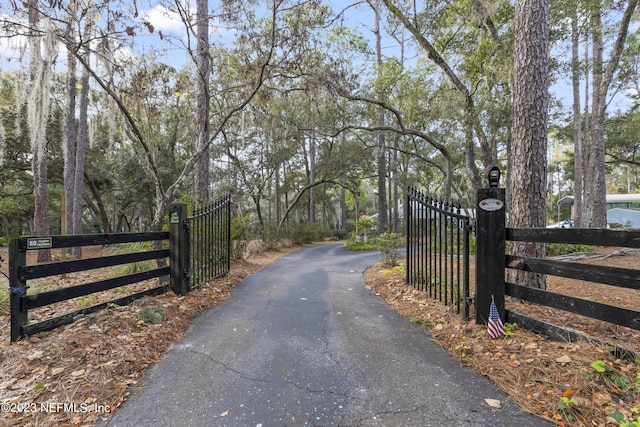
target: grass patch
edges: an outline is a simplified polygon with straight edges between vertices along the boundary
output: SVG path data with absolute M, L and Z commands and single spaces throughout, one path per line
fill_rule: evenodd
M 352 251 L 355 251 L 370 250 L 374 249 L 374 245 L 370 242 L 364 242 L 364 240 L 357 242 L 353 240 L 350 239 L 345 241 L 344 245 L 345 249 Z
M 554 256 L 565 255 L 573 253 L 596 252 L 599 247 L 588 245 L 571 244 L 553 243 L 547 243 L 546 248 L 547 256 Z
M 9 315 L 10 313 L 10 301 L 9 294 L 7 290 L 3 290 L 0 294 L 0 314 Z
M 10 305 L 9 284 L 9 279 L 4 273 L 0 272 L 0 314 L 10 315 Z M 3 260 L 0 256 L 0 265 Z

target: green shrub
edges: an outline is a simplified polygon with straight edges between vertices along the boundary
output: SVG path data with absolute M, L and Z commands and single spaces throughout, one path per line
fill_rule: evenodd
M 352 235 L 349 239 L 345 240 L 344 245 L 345 249 L 352 251 L 366 250 L 370 250 L 374 249 L 374 245 L 370 242 L 365 242 L 365 240 L 361 238 L 357 241 L 355 240 L 355 236 Z
M 404 244 L 404 240 L 398 233 L 386 232 L 377 237 L 374 242 L 374 247 L 382 252 L 382 262 L 386 265 L 393 266 L 397 264 L 397 260 L 400 258 L 399 254 L 399 250 Z
M 310 243 L 314 241 L 320 241 L 323 237 L 323 229 L 322 224 L 315 222 L 310 222 L 308 223 L 303 223 L 295 224 L 289 227 L 288 233 L 289 239 L 292 244 L 303 244 Z
M 276 224 L 267 224 L 260 232 L 260 237 L 262 245 L 262 250 L 279 250 L 283 247 L 284 243 L 284 238 L 281 231 Z
M 152 249 L 152 242 L 148 241 L 144 241 L 142 242 L 134 242 L 110 245 L 103 249 L 103 253 L 106 255 L 112 255 L 130 253 L 137 253 L 147 251 Z M 155 268 L 156 264 L 156 260 L 147 260 L 120 265 L 119 275 L 128 275 L 137 273 Z
M 247 250 L 249 242 L 252 236 L 251 229 L 250 231 L 251 222 L 250 215 L 246 213 L 234 215 L 231 220 L 231 258 L 235 260 L 243 258 Z
M 361 215 L 354 223 L 355 227 L 355 231 L 357 236 L 362 236 L 366 242 L 374 230 L 373 226 L 374 222 L 370 216 L 366 215 Z
M 476 239 L 474 235 L 472 234 L 470 234 L 469 245 L 469 251 L 472 255 L 476 253 Z
M 613 223 L 608 223 L 609 228 L 612 229 L 623 229 L 624 227 L 624 225 L 620 223 L 612 222 Z
M 345 230 L 337 229 L 335 231 L 334 229 L 332 235 L 334 239 L 338 240 L 342 240 L 346 238 L 347 237 L 347 233 Z

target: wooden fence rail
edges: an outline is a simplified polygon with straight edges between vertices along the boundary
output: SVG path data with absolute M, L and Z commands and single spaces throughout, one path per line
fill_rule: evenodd
M 640 311 L 529 287 L 505 281 L 505 273 L 510 269 L 585 281 L 585 286 L 594 283 L 640 291 L 640 269 L 621 268 L 506 254 L 509 241 L 569 244 L 607 247 L 640 248 L 640 230 L 537 228 L 522 229 L 505 227 L 505 193 L 503 188 L 498 188 L 499 173 L 494 167 L 489 173 L 489 188 L 478 190 L 475 217 L 476 256 L 475 265 L 476 269 L 475 296 L 468 299 L 475 304 L 476 323 L 487 323 L 491 301 L 494 301 L 503 319 L 548 335 L 554 339 L 577 340 L 581 335 L 573 331 L 505 309 L 505 295 L 525 301 L 558 309 L 618 325 L 640 330 Z M 428 204 L 431 199 L 415 190 L 410 189 L 408 198 L 409 216 L 407 227 L 408 241 L 416 241 L 415 230 L 421 231 L 421 225 L 416 223 L 413 204 L 417 199 L 421 204 Z M 408 272 L 416 269 L 422 277 L 429 277 L 435 272 L 422 270 L 437 268 L 437 263 L 427 262 L 415 266 L 417 250 L 408 243 L 407 258 L 407 283 L 415 286 L 416 280 Z M 491 180 L 492 171 L 497 179 Z
M 11 341 L 17 341 L 20 337 L 50 330 L 62 325 L 71 323 L 78 314 L 88 314 L 104 308 L 111 304 L 127 304 L 135 299 L 150 295 L 157 295 L 166 291 L 167 285 L 162 285 L 115 300 L 70 312 L 63 315 L 33 324 L 28 324 L 28 310 L 83 296 L 139 282 L 145 280 L 169 275 L 169 266 L 163 266 L 146 271 L 30 295 L 27 294 L 29 280 L 88 270 L 149 260 L 165 260 L 169 255 L 169 249 L 149 251 L 33 265 L 27 265 L 26 259 L 28 250 L 65 248 L 152 241 L 169 239 L 169 232 L 137 233 L 64 236 L 38 237 L 24 237 L 11 240 L 9 251 L 9 267 L 11 322 Z
M 640 290 L 640 270 L 527 257 L 519 257 L 506 255 L 506 268 L 584 281 L 584 286 L 590 286 L 589 282 L 630 289 Z M 640 330 L 640 312 L 638 311 L 571 296 L 528 287 L 513 283 L 506 283 L 505 294 L 523 300 L 596 319 L 618 325 Z M 640 248 L 640 231 L 634 230 L 588 229 L 552 229 L 540 228 L 524 229 L 506 228 L 506 241 L 517 241 L 572 244 L 610 247 Z M 549 334 L 549 328 L 545 327 L 545 322 L 539 320 L 528 318 L 521 314 L 509 311 L 504 315 L 510 321 L 526 324 L 531 328 Z M 553 335 L 560 339 L 573 340 L 577 337 L 574 333 L 553 328 Z
M 113 304 L 125 305 L 138 298 L 160 294 L 171 288 L 176 294 L 183 295 L 206 281 L 227 273 L 230 268 L 230 197 L 226 196 L 204 207 L 197 208 L 192 217 L 187 217 L 187 206 L 182 203 L 173 203 L 169 209 L 169 232 L 159 232 L 64 236 L 26 237 L 11 239 L 9 250 L 9 268 L 11 324 L 11 342 L 25 336 L 54 329 L 59 326 L 73 322 L 77 315 L 91 313 Z M 155 278 L 161 279 L 158 286 L 114 300 L 77 310 L 33 324 L 28 323 L 29 310 Z M 132 243 L 138 242 L 161 242 L 168 249 L 136 250 L 131 253 L 32 265 L 27 265 L 27 252 L 32 250 L 95 246 Z M 34 294 L 27 294 L 28 283 L 32 280 L 101 268 L 154 260 L 157 267 L 144 271 Z

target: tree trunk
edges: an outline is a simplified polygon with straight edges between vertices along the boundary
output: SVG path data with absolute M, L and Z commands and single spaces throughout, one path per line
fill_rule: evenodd
M 604 47 L 601 10 L 599 4 L 594 5 L 591 13 L 593 37 L 593 99 L 591 133 L 591 144 L 588 167 L 589 176 L 586 182 L 591 203 L 588 208 L 591 213 L 591 218 L 589 225 L 596 228 L 606 228 L 607 223 L 606 212 L 606 193 L 605 152 L 604 125 L 607 103 L 608 90 L 613 78 L 614 72 L 618 65 L 623 51 L 628 32 L 628 28 L 633 14 L 639 0 L 630 0 L 623 15 L 613 49 L 605 67 L 603 55 Z
M 327 224 L 327 200 L 326 183 L 324 183 L 322 187 L 322 214 L 321 212 L 322 218 L 322 228 L 323 234 Z
M 66 90 L 66 103 L 63 147 L 64 159 L 63 184 L 65 195 L 65 221 L 67 233 L 71 234 L 73 227 L 73 206 L 75 163 L 76 127 L 75 119 L 77 82 L 76 75 L 76 60 L 74 55 L 76 34 L 75 31 L 75 22 L 76 2 L 72 0 L 69 4 L 69 20 L 66 33 L 67 61 Z
M 280 167 L 279 163 L 276 167 L 274 181 L 274 204 L 276 215 L 276 221 L 279 225 L 281 221 L 282 208 L 281 205 L 280 182 Z
M 315 137 L 309 137 L 309 185 L 315 183 L 316 163 L 316 144 Z M 316 222 L 316 211 L 315 204 L 316 206 L 315 195 L 315 186 L 312 186 L 309 191 L 309 222 Z
M 82 71 L 79 107 L 78 127 L 75 156 L 75 171 L 74 180 L 72 234 L 83 234 L 83 213 L 82 209 L 84 188 L 84 180 L 85 158 L 88 135 L 89 82 L 89 72 L 85 67 Z M 86 40 L 91 40 L 92 24 L 92 19 L 86 19 L 83 38 Z M 87 42 L 83 48 L 83 58 L 86 63 L 90 63 L 90 48 Z M 79 257 L 82 253 L 82 248 L 78 247 L 72 252 Z
M 198 78 L 196 86 L 197 96 L 197 106 L 196 127 L 198 134 L 197 149 L 198 151 L 207 145 L 210 137 L 209 124 L 209 84 L 210 72 L 209 49 L 209 38 L 208 33 L 209 29 L 208 0 L 197 0 L 197 60 Z M 195 196 L 196 204 L 202 205 L 208 203 L 209 199 L 209 169 L 210 157 L 209 150 L 205 150 L 196 165 L 195 178 Z
M 548 0 L 523 0 L 516 2 L 515 28 L 514 95 L 513 151 L 512 157 L 512 187 L 509 222 L 511 227 L 544 227 L 546 223 L 546 164 L 548 101 Z M 545 257 L 545 244 L 515 243 L 511 248 L 516 256 Z M 545 289 L 546 285 L 545 276 L 518 272 L 517 277 L 509 277 L 520 284 Z
M 378 218 L 377 229 L 378 233 L 382 233 L 388 230 L 389 224 L 388 220 L 386 188 L 386 151 L 385 130 L 378 130 L 378 144 L 376 156 L 377 168 Z M 375 18 L 374 31 L 376 39 L 376 60 L 378 77 L 381 77 L 382 58 L 381 49 L 380 10 L 380 1 L 376 0 L 374 7 Z M 378 108 L 377 117 L 377 125 L 381 128 L 385 126 L 385 114 L 383 109 Z M 383 93 L 378 94 L 379 99 L 384 100 L 385 98 Z
M 55 55 L 55 47 L 53 30 L 44 25 L 44 59 L 41 52 L 41 35 L 37 34 L 39 25 L 38 2 L 34 0 L 29 1 L 29 21 L 32 31 L 30 42 L 30 90 L 28 106 L 29 138 L 31 142 L 35 208 L 34 217 L 35 235 L 46 236 L 50 234 L 49 213 L 49 203 L 47 181 L 46 134 L 46 129 L 49 113 L 49 90 L 51 75 L 52 62 Z M 38 250 L 37 262 L 47 262 L 51 260 L 50 250 Z
M 465 165 L 474 189 L 482 188 L 482 183 L 479 171 L 476 162 L 474 138 L 473 137 L 473 126 L 468 116 L 469 112 L 470 114 L 469 107 L 467 104 L 464 122 L 465 124 L 465 138 L 466 142 L 465 159 Z M 446 193 L 444 197 L 447 197 Z
M 589 86 L 589 69 L 587 65 L 587 70 L 585 74 L 585 93 L 584 120 L 584 128 L 582 133 L 583 137 L 582 146 L 582 163 L 583 167 L 582 180 L 582 203 L 581 218 L 578 226 L 582 228 L 587 228 L 589 225 L 591 214 L 589 206 L 590 207 L 592 203 L 589 194 L 590 189 L 586 181 L 587 179 L 587 175 L 584 170 L 584 166 L 589 165 L 590 145 L 590 119 L 589 101 L 590 97 Z M 585 64 L 589 64 L 589 52 L 588 33 L 587 35 L 585 45 Z
M 390 167 L 392 175 L 391 187 L 392 189 L 392 205 L 391 228 L 394 233 L 399 233 L 400 224 L 399 213 L 399 192 L 398 169 L 398 138 L 394 138 L 394 149 L 391 155 L 391 165 Z
M 582 184 L 583 180 L 582 147 L 582 131 L 580 92 L 580 73 L 579 50 L 579 37 L 578 14 L 577 9 L 575 9 L 571 20 L 572 58 L 572 78 L 573 100 L 573 128 L 574 150 L 574 189 L 573 193 L 574 197 L 573 209 L 574 217 L 574 223 L 579 227 L 582 223 L 582 197 L 583 189 Z
M 587 182 L 588 196 L 589 227 L 606 228 L 606 180 L 604 160 L 604 117 L 606 97 L 606 91 L 604 95 L 600 89 L 603 83 L 603 58 L 604 44 L 602 30 L 602 20 L 600 8 L 595 5 L 591 13 L 593 37 L 592 48 L 593 70 L 593 85 L 591 135 L 591 143 L 587 170 L 588 176 Z
M 254 202 L 258 219 L 259 226 L 261 230 L 265 230 L 264 229 L 265 226 L 261 208 L 261 204 L 260 202 L 261 198 L 260 195 L 253 195 L 252 198 Z
M 95 206 L 91 207 L 94 212 L 100 217 L 102 225 L 102 233 L 106 233 L 109 234 L 113 232 L 111 226 L 106 208 L 99 189 L 96 186 L 94 182 L 90 180 L 88 176 L 85 175 L 87 182 L 89 188 L 93 196 L 96 201 Z
M 341 215 L 340 226 L 339 228 L 341 231 L 346 233 L 347 210 L 346 201 L 346 187 L 345 189 L 346 181 L 344 174 L 341 180 L 342 186 L 341 184 L 340 197 L 340 207 Z

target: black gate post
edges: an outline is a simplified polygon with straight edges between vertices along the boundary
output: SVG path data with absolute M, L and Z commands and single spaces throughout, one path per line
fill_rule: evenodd
M 187 221 L 187 206 L 182 203 L 172 203 L 169 210 L 170 256 L 170 286 L 174 293 L 183 296 L 187 294 L 188 290 L 189 266 L 189 260 L 188 229 L 189 225 Z
M 479 189 L 477 193 L 476 220 L 476 295 L 475 299 L 476 309 L 476 324 L 486 324 L 488 320 L 491 301 L 493 298 L 500 315 L 504 318 L 505 297 L 505 188 L 499 188 L 500 170 L 494 166 L 488 172 L 489 188 Z
M 27 310 L 23 308 L 22 300 L 26 294 L 27 288 L 26 281 L 20 277 L 20 267 L 26 266 L 26 250 L 22 245 L 22 239 L 16 238 L 10 241 L 9 252 L 9 278 L 10 286 L 9 290 L 10 294 L 10 312 L 11 316 L 10 325 L 11 342 L 15 342 L 22 337 L 22 327 L 28 323 L 28 315 Z

